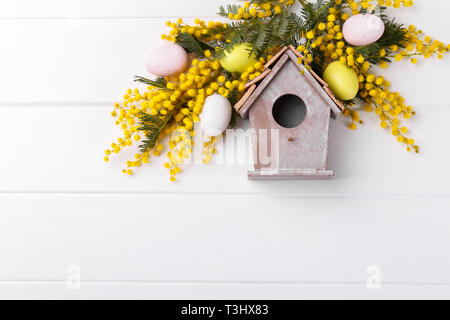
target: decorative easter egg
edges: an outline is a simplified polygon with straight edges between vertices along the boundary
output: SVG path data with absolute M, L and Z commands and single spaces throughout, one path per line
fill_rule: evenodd
M 162 77 L 169 76 L 181 73 L 186 67 L 188 63 L 188 56 L 185 50 L 180 46 L 176 44 L 170 43 L 166 43 L 156 49 L 148 55 L 146 62 L 146 68 L 148 72 L 154 75 Z
M 235 46 L 231 51 L 226 53 L 224 58 L 221 59 L 220 62 L 223 68 L 229 72 L 236 72 L 240 73 L 245 72 L 248 68 L 252 66 L 258 61 L 255 54 L 253 52 L 250 56 L 250 51 L 252 50 L 253 46 L 247 43 L 243 43 L 245 44 L 240 44 Z
M 216 136 L 222 133 L 228 126 L 230 122 L 232 114 L 232 107 L 228 99 L 219 94 L 215 94 L 206 98 L 205 101 L 202 112 L 200 116 L 201 121 L 201 125 L 203 133 L 208 136 Z
M 339 61 L 335 61 L 328 66 L 325 70 L 323 76 L 324 81 L 328 84 L 330 89 L 332 90 L 336 97 L 344 101 L 353 99 L 357 94 L 359 90 L 359 83 L 358 78 L 356 72 L 352 69 L 343 64 Z
M 385 29 L 385 25 L 381 18 L 375 15 L 371 14 L 358 14 L 351 17 L 344 23 L 343 28 L 343 35 L 345 40 L 350 44 L 354 46 L 363 46 L 368 45 L 374 43 L 380 39 L 384 33 Z

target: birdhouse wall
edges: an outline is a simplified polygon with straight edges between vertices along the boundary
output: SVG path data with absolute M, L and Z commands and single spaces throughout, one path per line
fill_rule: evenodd
M 327 165 L 327 157 L 330 114 L 330 107 L 321 95 L 311 85 L 306 77 L 300 73 L 296 65 L 289 59 L 281 70 L 272 78 L 270 83 L 256 100 L 249 112 L 250 127 L 257 133 L 253 135 L 253 151 L 255 162 L 255 171 L 264 168 L 274 168 L 273 159 L 271 164 L 266 164 L 262 159 L 271 149 L 276 141 L 271 141 L 271 129 L 279 130 L 279 155 L 277 165 L 278 169 L 316 169 L 325 170 Z M 306 103 L 306 118 L 300 125 L 294 128 L 284 128 L 275 121 L 272 111 L 274 104 L 279 97 L 290 94 L 296 95 Z M 263 129 L 267 129 L 267 146 L 264 146 L 266 139 L 260 137 Z

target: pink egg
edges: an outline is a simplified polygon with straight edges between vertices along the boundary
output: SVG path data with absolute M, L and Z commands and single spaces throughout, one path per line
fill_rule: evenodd
M 343 35 L 345 40 L 350 44 L 354 46 L 363 46 L 368 45 L 374 43 L 380 39 L 384 33 L 385 29 L 385 26 L 381 18 L 375 15 L 369 14 L 358 14 L 351 17 L 344 23 L 343 30 Z
M 170 43 L 166 43 L 156 49 L 148 55 L 146 62 L 146 68 L 148 72 L 154 75 L 162 77 L 169 76 L 181 73 L 186 68 L 188 61 L 188 56 L 185 50 L 180 46 L 176 44 Z

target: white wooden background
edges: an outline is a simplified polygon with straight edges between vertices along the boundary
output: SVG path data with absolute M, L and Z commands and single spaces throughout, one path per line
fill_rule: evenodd
M 387 133 L 382 133 L 373 116 L 366 117 L 366 126 L 354 133 L 340 122 L 333 122 L 329 165 L 338 172 L 334 181 L 251 182 L 246 179 L 245 166 L 191 166 L 181 175 L 178 183 L 172 185 L 160 163 L 153 163 L 132 177 L 123 176 L 120 170 L 125 156 L 106 165 L 102 159 L 104 149 L 118 133 L 109 116 L 112 103 L 119 99 L 136 74 L 145 75 L 144 58 L 158 40 L 168 18 L 214 18 L 219 0 L 0 0 L 0 298 L 450 298 L 450 177 L 448 76 L 450 72 L 450 59 L 421 63 L 416 67 L 402 61 L 385 74 L 416 108 L 419 116 L 409 122 L 414 136 L 424 149 L 420 156 L 407 154 Z M 431 35 L 450 43 L 450 2 L 446 0 L 415 0 L 416 7 L 396 11 L 402 21 L 417 24 Z M 381 290 L 371 290 L 366 285 L 369 266 L 377 266 L 381 272 Z M 81 271 L 81 289 L 69 290 L 67 283 L 71 284 L 70 270 Z

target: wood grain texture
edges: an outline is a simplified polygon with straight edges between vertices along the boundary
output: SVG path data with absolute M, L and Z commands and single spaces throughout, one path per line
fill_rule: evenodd
M 225 4 L 228 0 L 95 0 L 17 0 L 0 2 L 0 140 L 2 144 L 0 169 L 0 298 L 279 298 L 450 298 L 450 229 L 450 173 L 445 169 L 450 160 L 448 148 L 450 105 L 447 97 L 450 60 L 420 62 L 416 67 L 406 62 L 395 63 L 389 70 L 380 71 L 418 112 L 417 117 L 407 122 L 415 139 L 424 149 L 419 156 L 407 154 L 379 125 L 373 115 L 364 115 L 365 125 L 358 132 L 348 131 L 343 122 L 331 121 L 329 165 L 336 170 L 336 180 L 330 181 L 249 182 L 246 177 L 247 165 L 188 166 L 177 184 L 170 183 L 160 158 L 130 178 L 120 174 L 123 162 L 134 155 L 132 150 L 104 164 L 103 151 L 119 133 L 109 116 L 110 107 L 132 83 L 133 75 L 146 75 L 144 60 L 149 51 L 157 45 L 166 20 L 182 17 L 189 21 L 196 17 L 213 18 L 218 3 Z M 415 0 L 415 7 L 392 11 L 403 22 L 415 24 L 431 36 L 450 43 L 449 0 Z M 82 290 L 66 290 L 67 267 L 79 266 L 82 273 Z M 366 288 L 367 266 L 380 266 L 382 289 L 373 291 Z
M 425 106 L 417 110 L 418 116 L 408 122 L 411 132 L 423 149 L 421 155 L 409 154 L 387 131 L 380 128 L 374 115 L 362 115 L 367 123 L 357 131 L 348 130 L 344 121 L 332 120 L 330 130 L 329 167 L 335 169 L 337 175 L 333 181 L 300 181 L 255 183 L 246 180 L 247 164 L 223 165 L 186 165 L 176 184 L 170 183 L 167 171 L 163 167 L 164 157 L 157 158 L 147 166 L 141 169 L 131 178 L 120 173 L 125 161 L 133 157 L 135 149 L 131 149 L 114 158 L 107 164 L 103 162 L 103 151 L 121 132 L 113 123 L 109 108 L 91 106 L 79 107 L 18 107 L 0 108 L 0 137 L 5 156 L 0 157 L 0 192 L 133 192 L 156 193 L 230 193 L 294 195 L 390 195 L 394 194 L 411 195 L 429 194 L 448 195 L 450 188 L 450 174 L 444 167 L 450 160 L 445 140 L 448 135 L 448 122 L 450 108 Z M 239 123 L 244 127 L 249 126 L 245 120 Z
M 167 0 L 163 1 L 153 0 L 97 0 L 93 1 L 89 0 L 15 0 L 13 1 L 2 1 L 0 4 L 0 19 L 71 18 L 119 18 L 124 17 L 129 18 L 180 17 L 215 16 L 219 5 L 234 4 L 242 4 L 244 0 L 196 0 L 192 1 L 176 0 Z M 445 15 L 436 15 L 436 9 L 443 13 L 448 8 L 448 4 L 443 0 L 416 0 L 413 7 L 396 10 L 390 9 L 388 13 L 393 14 L 403 20 L 413 24 L 418 21 L 431 20 L 446 20 Z
M 126 296 L 126 299 L 177 299 L 181 300 L 192 299 L 245 300 L 254 299 L 258 300 L 279 299 L 406 299 L 446 299 L 450 294 L 449 286 L 442 285 L 384 285 L 381 290 L 368 290 L 366 286 L 350 284 L 349 285 L 337 284 L 280 284 L 222 283 L 149 283 L 140 281 L 127 283 L 115 282 L 92 282 L 83 283 L 80 290 L 68 290 L 65 282 L 14 282 L 0 283 L 0 299 L 122 299 Z
M 148 76 L 143 64 L 147 55 L 160 41 L 160 34 L 166 32 L 165 19 L 138 20 L 134 19 L 106 20 L 87 19 L 73 23 L 61 20 L 14 20 L 0 21 L 0 36 L 2 43 L 0 53 L 0 67 L 2 71 L 0 105 L 15 104 L 44 104 L 111 103 L 120 100 L 127 88 L 135 86 L 132 79 L 136 75 Z M 447 56 L 443 61 L 422 60 L 415 66 L 405 61 L 393 64 L 388 71 L 382 70 L 379 74 L 384 74 L 392 83 L 392 89 L 406 95 L 407 103 L 415 105 L 447 105 L 447 83 L 443 81 L 436 81 L 436 77 L 444 77 L 450 73 L 450 60 Z M 442 41 L 450 42 L 450 20 L 441 21 L 431 20 L 420 24 L 430 35 L 439 37 Z
M 213 17 L 218 10 L 219 4 L 224 1 L 218 0 L 199 0 L 191 1 L 169 0 L 160 1 L 154 0 L 46 0 L 16 0 L 12 1 L 2 1 L 0 5 L 0 18 L 18 19 L 49 18 L 57 19 L 100 18 L 169 18 L 188 17 L 209 16 Z
M 84 281 L 208 282 L 356 284 L 366 285 L 368 266 L 377 265 L 381 270 L 381 283 L 450 285 L 450 245 L 449 218 L 450 196 L 383 197 L 371 196 L 339 198 L 324 197 L 193 195 L 166 195 L 86 194 L 64 195 L 0 195 L 0 219 L 5 222 L 0 225 L 0 253 L 2 257 L 0 281 L 64 281 L 67 277 L 67 268 L 74 265 L 79 267 Z

